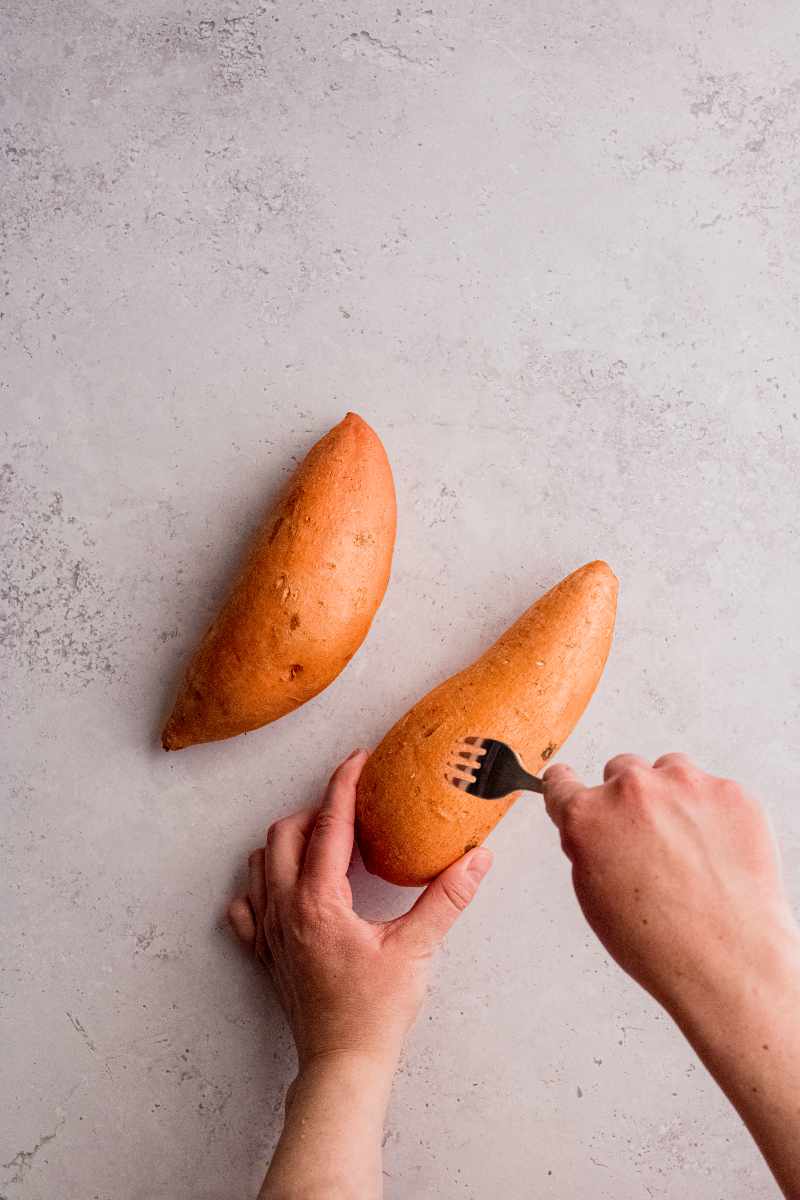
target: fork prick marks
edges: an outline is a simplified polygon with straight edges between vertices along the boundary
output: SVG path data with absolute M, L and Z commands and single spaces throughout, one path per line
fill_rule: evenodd
M 457 744 L 452 751 L 451 759 L 448 763 L 445 773 L 446 780 L 453 785 L 465 790 L 474 782 L 486 749 L 482 739 L 473 737 L 469 737 Z
M 454 752 L 457 760 L 463 760 L 471 765 L 476 766 L 480 766 L 480 760 L 485 754 L 487 748 L 484 739 L 474 737 L 470 737 L 457 744 Z

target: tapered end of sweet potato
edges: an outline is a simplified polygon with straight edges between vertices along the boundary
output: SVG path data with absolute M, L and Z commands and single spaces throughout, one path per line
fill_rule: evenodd
M 198 740 L 193 731 L 193 720 L 183 712 L 179 697 L 173 710 L 162 731 L 161 740 L 162 747 L 166 751 L 173 751 L 182 749 L 195 744 Z
M 209 705 L 200 691 L 185 682 L 177 698 L 171 714 L 162 731 L 161 740 L 163 749 L 167 751 L 176 751 L 209 741 L 216 740 L 246 732 L 248 727 L 242 727 L 238 723 L 232 727 L 219 719 L 219 714 L 215 713 L 213 705 Z
M 594 560 L 575 570 L 572 577 L 576 579 L 583 579 L 589 577 L 598 580 L 605 579 L 614 590 L 618 590 L 619 582 L 617 577 L 608 563 L 603 560 Z
M 191 744 L 191 740 L 182 737 L 180 732 L 175 726 L 171 718 L 165 726 L 162 732 L 161 741 L 162 746 L 165 751 L 178 750 L 183 748 Z

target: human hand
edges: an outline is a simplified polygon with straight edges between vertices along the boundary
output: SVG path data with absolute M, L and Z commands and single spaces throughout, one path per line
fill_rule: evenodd
M 332 777 L 320 808 L 303 810 L 270 826 L 266 847 L 249 855 L 249 893 L 232 901 L 228 916 L 239 937 L 268 967 L 294 1036 L 301 1068 L 319 1056 L 355 1053 L 394 1067 L 405 1034 L 414 1021 L 425 993 L 430 957 L 458 916 L 473 898 L 492 861 L 490 851 L 475 848 L 432 881 L 405 915 L 384 923 L 367 922 L 355 913 L 347 873 L 353 849 L 356 783 L 368 754 L 358 750 L 342 763 Z
M 797 1099 L 800 1070 L 800 1036 L 796 1016 L 800 1002 L 800 934 L 783 888 L 777 850 L 763 810 L 736 783 L 705 774 L 683 755 L 669 753 L 652 765 L 633 755 L 619 755 L 606 765 L 603 786 L 587 789 L 567 766 L 553 765 L 545 775 L 545 802 L 572 863 L 574 888 L 587 920 L 614 959 L 670 1012 L 744 1120 L 787 1198 L 800 1200 L 800 1116 Z
M 652 765 L 627 753 L 611 760 L 605 768 L 603 785 L 588 789 L 567 766 L 556 764 L 544 775 L 547 811 L 561 832 L 562 846 L 572 862 L 574 888 L 588 922 L 619 965 L 677 1017 L 684 1017 L 702 1003 L 719 1010 L 720 993 L 749 974 L 774 976 L 788 946 L 795 955 L 799 933 L 784 892 L 775 843 L 762 808 L 734 782 L 707 775 L 682 754 L 667 754 Z

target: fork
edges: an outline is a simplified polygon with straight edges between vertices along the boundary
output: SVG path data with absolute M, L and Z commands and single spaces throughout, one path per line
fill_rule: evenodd
M 500 799 L 515 791 L 521 790 L 542 793 L 544 789 L 543 780 L 525 770 L 514 750 L 500 740 L 470 736 L 454 747 L 452 757 L 445 772 L 445 777 L 452 785 L 473 795 L 486 799 Z

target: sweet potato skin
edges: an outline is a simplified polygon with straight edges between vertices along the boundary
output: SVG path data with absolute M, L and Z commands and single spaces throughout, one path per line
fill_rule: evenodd
M 381 441 L 369 425 L 354 413 L 350 413 L 315 444 L 293 475 L 276 506 L 265 516 L 221 611 L 203 637 L 193 657 L 161 738 L 165 750 L 176 750 L 198 743 L 232 737 L 266 725 L 310 700 L 333 681 L 363 642 L 388 584 L 396 529 L 396 501 L 391 469 Z
M 528 769 L 537 774 L 559 749 L 577 723 L 598 684 L 611 646 L 619 582 L 605 562 L 596 561 L 577 569 L 538 600 L 478 660 L 428 693 L 386 734 L 365 765 L 357 792 L 357 832 L 360 851 L 368 870 L 400 885 L 423 885 L 473 846 L 479 845 L 514 802 L 516 794 L 500 801 L 485 801 L 456 788 L 445 780 L 445 769 L 453 747 L 467 736 L 491 737 L 507 742 L 518 752 Z

